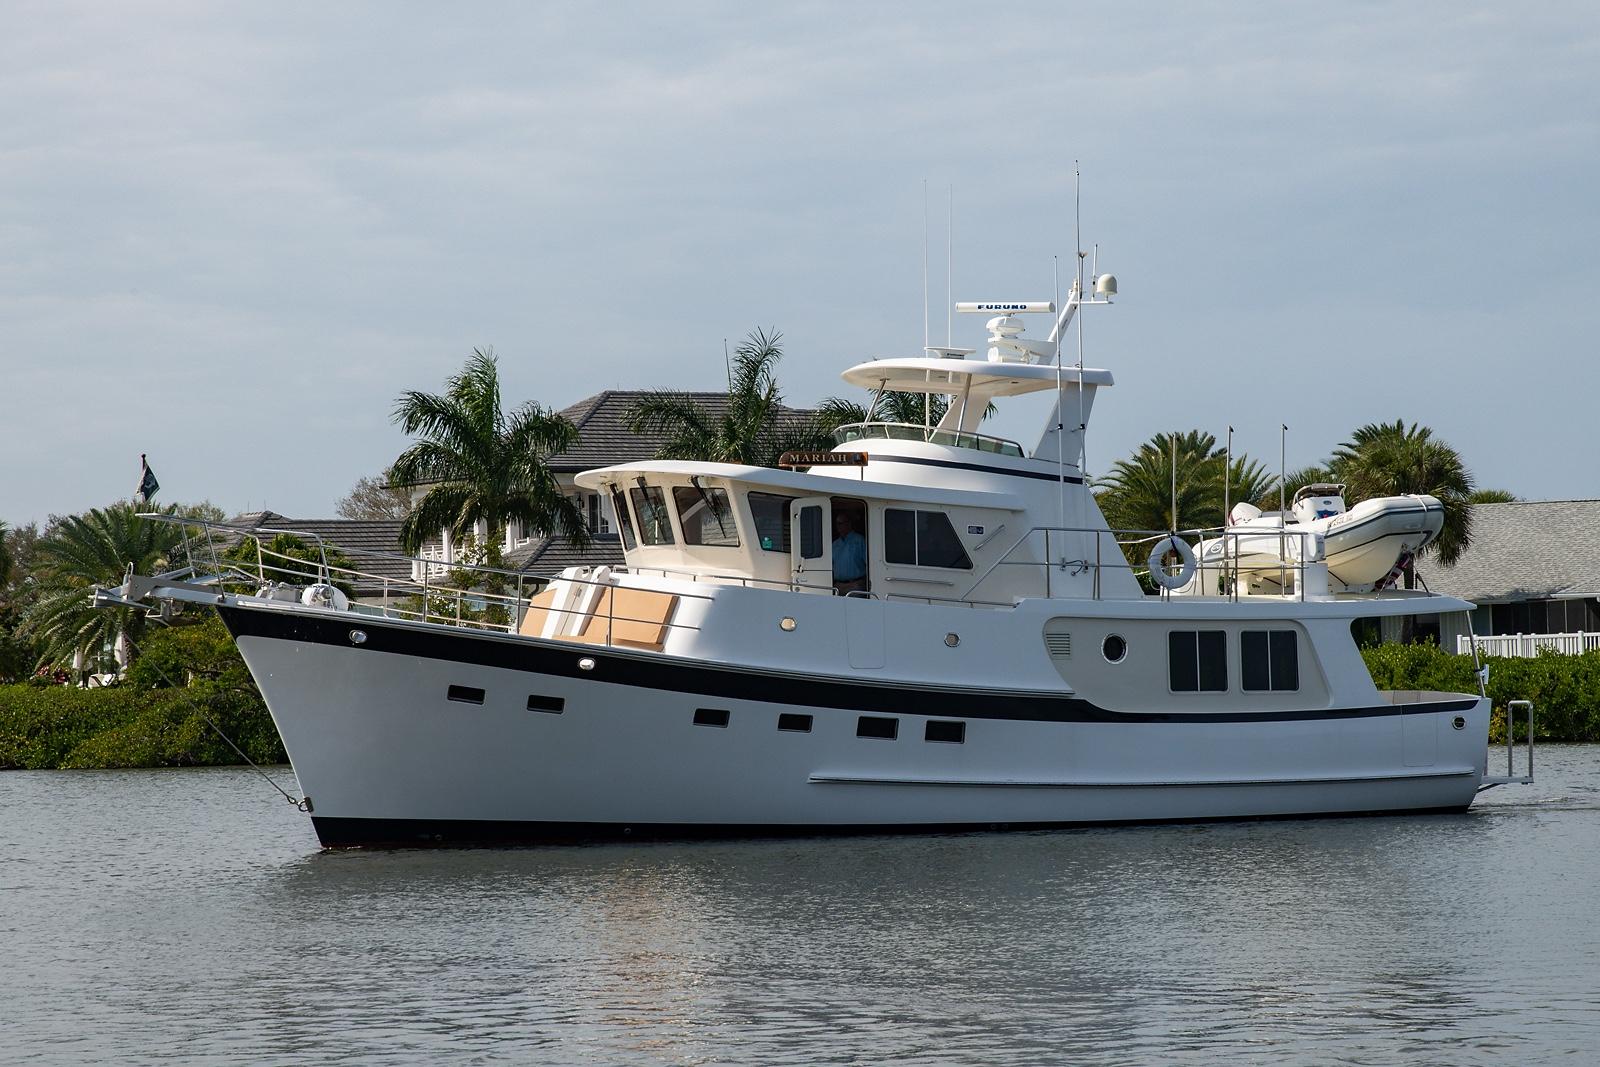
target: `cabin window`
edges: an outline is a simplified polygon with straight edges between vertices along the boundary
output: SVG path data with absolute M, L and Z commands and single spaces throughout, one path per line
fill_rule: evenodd
M 858 716 L 857 736 L 864 738 L 886 739 L 893 740 L 897 738 L 898 718 L 867 716 Z
M 1297 633 L 1292 630 L 1255 631 L 1246 629 L 1240 636 L 1241 680 L 1242 688 L 1247 691 L 1298 691 L 1298 674 Z
M 944 512 L 885 508 L 884 515 L 885 557 L 887 563 L 958 569 L 971 569 L 972 564 L 948 516 Z
M 791 551 L 790 538 L 790 508 L 794 498 L 759 492 L 749 492 L 748 498 L 755 530 L 759 545 L 764 550 L 787 554 Z
M 678 510 L 679 523 L 686 545 L 738 547 L 740 543 L 727 492 L 719 488 L 699 488 L 692 486 L 678 486 L 673 489 L 674 501 Z
M 693 721 L 695 725 L 721 728 L 725 728 L 729 725 L 730 714 L 727 709 L 714 709 L 702 708 L 695 711 Z
M 640 543 L 646 546 L 671 545 L 675 543 L 663 492 L 659 487 L 646 486 L 631 489 L 629 493 L 638 522 L 638 534 Z
M 809 714 L 793 713 L 781 713 L 778 719 L 778 730 L 786 732 L 811 732 L 813 723 L 813 716 Z
M 965 721 L 929 720 L 925 726 L 925 740 L 929 742 L 951 743 L 960 744 L 964 743 Z
M 564 709 L 564 698 L 535 694 L 530 694 L 527 698 L 527 710 L 556 714 L 561 714 Z
M 621 492 L 613 488 L 611 492 L 612 506 L 617 518 L 625 550 L 632 550 L 636 545 L 636 540 L 633 523 L 625 500 Z
M 483 704 L 486 696 L 485 690 L 481 688 L 458 685 L 450 685 L 447 690 L 447 699 L 450 701 L 477 704 Z
M 1169 633 L 1169 684 L 1172 692 L 1222 692 L 1227 691 L 1226 634 L 1220 630 L 1200 631 L 1173 631 Z

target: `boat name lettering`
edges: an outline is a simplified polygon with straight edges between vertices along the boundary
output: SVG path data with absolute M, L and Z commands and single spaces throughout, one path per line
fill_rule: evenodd
M 864 452 L 828 452 L 806 451 L 789 451 L 782 454 L 779 459 L 779 466 L 785 468 L 824 466 L 866 466 L 868 462 L 868 454 Z

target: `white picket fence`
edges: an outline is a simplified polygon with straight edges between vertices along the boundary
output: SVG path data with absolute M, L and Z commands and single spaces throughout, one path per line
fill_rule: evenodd
M 1519 634 L 1476 637 L 1479 653 L 1485 655 L 1530 658 L 1536 656 L 1539 648 L 1547 647 L 1564 654 L 1577 654 L 1600 649 L 1600 631 L 1555 634 Z M 1458 654 L 1471 655 L 1471 639 L 1464 635 L 1457 638 Z

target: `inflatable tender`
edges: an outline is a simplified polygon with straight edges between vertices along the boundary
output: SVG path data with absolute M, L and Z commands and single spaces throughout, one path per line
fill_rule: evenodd
M 1343 497 L 1344 485 L 1318 484 L 1304 487 L 1296 493 L 1286 522 L 1279 512 L 1265 513 L 1245 502 L 1232 508 L 1229 526 L 1222 536 L 1200 541 L 1194 577 L 1179 592 L 1194 594 L 1220 592 L 1219 579 L 1236 567 L 1243 593 L 1277 593 L 1292 588 L 1300 561 L 1326 561 L 1331 592 L 1364 592 L 1393 583 L 1393 572 L 1437 538 L 1444 524 L 1443 502 L 1428 494 L 1369 499 L 1347 509 Z

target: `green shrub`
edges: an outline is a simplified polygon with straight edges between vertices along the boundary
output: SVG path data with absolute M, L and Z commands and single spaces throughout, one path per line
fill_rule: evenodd
M 64 686 L 42 688 L 28 685 L 0 686 L 0 769 L 151 767 L 236 764 L 242 761 L 203 719 L 207 715 L 257 763 L 277 763 L 285 759 L 281 743 L 264 705 L 252 694 L 222 688 L 213 682 L 182 688 L 146 691 L 129 686 L 87 690 Z
M 1489 669 L 1488 695 L 1493 703 L 1495 718 L 1490 737 L 1503 741 L 1506 708 L 1510 700 L 1525 699 L 1534 702 L 1534 733 L 1537 740 L 1576 742 L 1600 741 L 1600 650 L 1572 656 L 1541 648 L 1535 658 L 1483 657 Z M 1449 654 L 1432 644 L 1387 644 L 1361 650 L 1375 684 L 1381 689 L 1411 689 L 1477 693 L 1472 658 Z M 1526 733 L 1519 717 L 1517 737 Z

